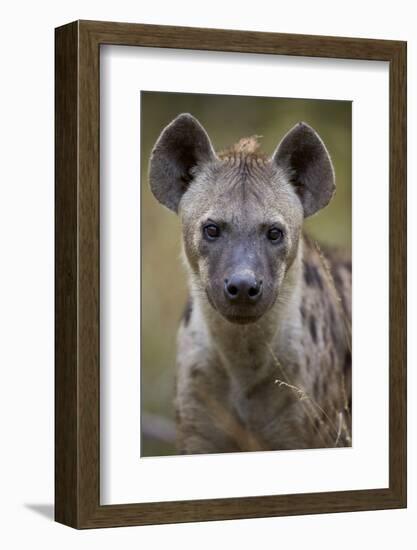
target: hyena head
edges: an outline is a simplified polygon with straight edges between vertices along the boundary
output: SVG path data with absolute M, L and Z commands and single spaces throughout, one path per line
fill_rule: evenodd
M 229 321 L 242 324 L 256 321 L 269 310 L 276 301 L 289 270 L 297 254 L 303 220 L 328 204 L 334 192 L 334 172 L 328 152 L 316 132 L 306 124 L 300 123 L 287 133 L 270 158 L 258 153 L 256 137 L 243 139 L 229 151 L 216 154 L 207 133 L 198 121 L 189 114 L 181 114 L 163 130 L 154 147 L 150 163 L 150 186 L 155 197 L 164 205 L 179 214 L 182 222 L 184 251 L 189 265 L 193 289 L 206 297 L 213 308 Z

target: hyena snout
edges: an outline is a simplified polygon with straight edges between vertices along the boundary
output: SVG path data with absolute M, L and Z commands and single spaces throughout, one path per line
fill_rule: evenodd
M 262 279 L 258 279 L 252 271 L 246 270 L 245 271 L 235 272 L 230 278 L 226 278 L 224 282 L 224 293 L 226 298 L 231 304 L 244 305 L 255 304 L 261 297 L 263 290 L 263 283 Z

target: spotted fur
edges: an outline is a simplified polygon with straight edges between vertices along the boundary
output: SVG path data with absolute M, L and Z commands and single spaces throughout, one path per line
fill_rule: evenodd
M 302 232 L 303 219 L 326 205 L 334 193 L 334 176 L 330 158 L 324 145 L 313 129 L 300 124 L 286 135 L 271 158 L 260 153 L 256 137 L 246 138 L 227 151 L 216 154 L 204 129 L 189 115 L 181 115 L 162 132 L 151 157 L 150 180 L 152 191 L 161 203 L 180 214 L 183 228 L 183 256 L 189 279 L 190 297 L 178 334 L 176 409 L 179 453 L 202 453 L 351 446 L 351 262 L 338 250 L 322 249 Z M 238 308 L 225 300 L 223 284 L 235 269 L 253 272 L 263 281 L 263 294 L 256 304 Z M 202 229 L 207 220 L 215 220 L 222 229 L 221 239 L 213 243 L 204 238 Z M 279 246 L 272 245 L 265 237 L 265 228 L 279 224 L 284 236 Z

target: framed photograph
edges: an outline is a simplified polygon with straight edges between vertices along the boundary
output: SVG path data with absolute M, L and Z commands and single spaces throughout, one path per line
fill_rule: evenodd
M 84 21 L 77 21 L 56 29 L 56 487 L 55 518 L 75 529 L 396 508 L 406 507 L 406 42 Z

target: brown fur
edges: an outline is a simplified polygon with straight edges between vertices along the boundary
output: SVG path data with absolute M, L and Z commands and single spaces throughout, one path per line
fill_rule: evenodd
M 260 151 L 260 146 L 259 139 L 263 136 L 254 135 L 249 137 L 241 138 L 240 140 L 230 147 L 217 153 L 218 157 L 223 160 L 228 160 L 234 158 L 240 158 L 244 157 L 259 160 L 267 160 L 267 155 Z

